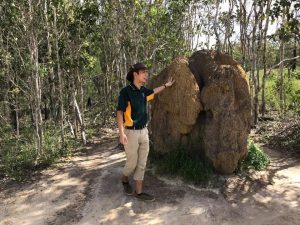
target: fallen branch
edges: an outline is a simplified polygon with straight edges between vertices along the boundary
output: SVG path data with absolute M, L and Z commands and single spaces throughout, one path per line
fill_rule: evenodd
M 280 66 L 282 63 L 296 59 L 300 57 L 300 56 L 296 56 L 296 57 L 285 59 L 281 61 L 277 64 L 271 67 L 268 72 L 268 76 L 272 71 L 272 69 L 273 69 Z

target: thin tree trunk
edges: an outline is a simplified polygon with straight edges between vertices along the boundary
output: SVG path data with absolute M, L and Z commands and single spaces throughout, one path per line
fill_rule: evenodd
M 28 0 L 29 8 L 29 43 L 30 59 L 32 66 L 33 64 L 32 75 L 32 90 L 34 118 L 35 127 L 36 143 L 36 147 L 38 155 L 39 157 L 43 154 L 42 146 L 43 134 L 42 124 L 41 101 L 41 90 L 39 73 L 38 50 L 38 45 L 37 36 L 34 24 L 35 19 L 34 17 L 34 13 L 33 4 L 31 0 Z
M 217 27 L 218 23 L 219 9 L 220 0 L 216 0 L 216 10 L 215 14 L 213 27 L 216 38 L 216 42 L 217 50 L 220 51 L 221 49 L 221 43 Z
M 262 37 L 262 24 L 264 19 L 263 14 L 264 3 L 260 2 L 258 2 L 259 6 L 259 10 L 257 13 L 256 9 L 254 10 L 255 14 L 255 25 L 258 25 L 257 38 L 257 44 L 255 50 L 256 53 L 255 54 L 256 77 L 255 81 L 255 94 L 254 98 L 255 114 L 256 118 L 255 123 L 257 123 L 259 114 L 259 102 L 260 82 L 260 57 L 261 53 Z
M 59 106 L 60 112 L 59 111 L 60 117 L 60 126 L 61 136 L 62 146 L 64 146 L 64 110 L 63 91 L 63 82 L 61 73 L 60 62 L 59 52 L 58 39 L 59 38 L 57 24 L 57 18 L 56 9 L 57 8 L 53 7 L 54 19 L 54 26 L 55 38 L 56 56 L 58 83 L 59 92 L 59 96 L 60 108 Z
M 239 4 L 240 8 L 239 10 L 241 14 L 240 31 L 240 41 L 241 45 L 242 59 L 242 63 L 243 67 L 247 69 L 246 66 L 246 34 L 247 26 L 246 21 L 247 16 L 246 13 L 247 13 L 245 8 L 246 0 L 242 1 L 243 0 L 239 0 Z
M 12 91 L 14 87 L 14 82 L 12 81 L 13 77 L 11 77 L 10 73 L 8 73 L 7 76 L 7 83 L 8 89 L 7 98 L 7 102 L 9 106 L 10 112 L 10 123 L 12 128 L 18 137 L 19 137 L 19 123 L 17 105 L 17 94 L 12 93 Z M 7 68 L 7 72 L 9 72 L 9 66 Z
M 253 120 L 254 124 L 257 124 L 258 120 L 257 103 L 258 105 L 257 98 L 256 94 L 257 92 L 257 87 L 258 83 L 257 78 L 255 75 L 255 73 L 257 66 L 257 52 L 256 45 L 257 35 L 256 33 L 257 31 L 258 17 L 256 9 L 257 6 L 255 1 L 254 4 L 254 12 L 255 20 L 253 25 L 252 34 L 251 53 L 251 62 L 252 60 L 251 69 L 251 74 L 253 81 L 252 93 L 254 90 L 254 95 L 252 95 L 252 108 Z
M 272 0 L 268 0 L 267 4 L 266 13 L 265 11 L 266 18 L 265 25 L 263 31 L 263 55 L 262 62 L 264 67 L 263 71 L 262 84 L 262 97 L 261 110 L 262 116 L 264 116 L 266 111 L 266 102 L 265 97 L 266 79 L 267 71 L 266 54 L 267 36 L 268 29 L 269 23 L 270 12 L 270 8 Z
M 279 86 L 280 93 L 279 93 L 280 95 L 280 108 L 283 113 L 284 109 L 284 103 L 283 105 L 284 91 L 284 63 L 281 63 L 280 68 L 280 85 L 279 83 L 280 87 Z M 280 49 L 280 60 L 281 62 L 284 58 L 284 44 L 283 40 L 281 40 Z
M 47 34 L 47 51 L 48 49 L 47 56 L 49 72 L 49 87 L 50 85 L 49 92 L 49 102 L 50 116 L 52 119 L 56 117 L 55 102 L 55 96 L 54 98 L 55 92 L 55 85 L 54 80 L 55 78 L 53 65 L 52 60 L 52 48 L 50 32 L 50 25 L 48 15 L 48 1 L 45 1 L 44 13 L 45 17 L 46 26 Z
M 79 124 L 80 124 L 81 132 L 81 136 L 83 144 L 86 144 L 86 140 L 85 129 L 84 122 L 79 108 L 76 98 L 76 93 L 74 93 L 73 96 L 74 96 L 73 101 L 74 107 L 75 107 L 78 120 Z

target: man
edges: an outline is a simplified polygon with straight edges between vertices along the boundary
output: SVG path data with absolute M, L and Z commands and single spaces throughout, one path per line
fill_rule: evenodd
M 117 110 L 117 120 L 120 138 L 120 142 L 124 145 L 126 157 L 126 163 L 123 170 L 122 183 L 126 194 L 131 195 L 133 194 L 133 190 L 129 182 L 129 177 L 133 172 L 133 177 L 135 181 L 135 190 L 134 195 L 138 198 L 147 201 L 153 201 L 156 199 L 149 194 L 143 192 L 143 183 L 144 175 L 149 149 L 149 141 L 148 130 L 146 126 L 148 121 L 147 108 L 147 102 L 153 99 L 154 95 L 173 85 L 174 81 L 172 78 L 164 85 L 153 89 L 149 89 L 144 86 L 148 79 L 148 71 L 146 66 L 142 63 L 137 63 L 131 67 L 126 77 L 130 84 L 122 89 L 119 96 Z

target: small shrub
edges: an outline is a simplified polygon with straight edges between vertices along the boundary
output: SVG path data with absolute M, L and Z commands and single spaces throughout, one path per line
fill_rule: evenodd
M 239 166 L 239 170 L 247 170 L 252 169 L 260 171 L 260 170 L 264 170 L 270 163 L 270 159 L 267 154 L 262 151 L 253 141 L 249 141 L 248 144 L 248 154 L 246 158 L 241 162 Z
M 21 180 L 25 178 L 30 176 L 34 171 L 40 168 L 44 168 L 54 163 L 58 159 L 63 156 L 67 156 L 71 154 L 71 150 L 75 147 L 75 142 L 66 136 L 65 140 L 65 144 L 62 148 L 59 132 L 52 128 L 45 129 L 44 133 L 43 150 L 40 156 L 36 150 L 34 134 L 34 129 L 27 128 L 22 130 L 22 135 L 18 138 L 10 134 L 3 135 L 3 138 L 0 143 L 1 150 L 0 155 L 0 175 L 12 178 L 17 180 Z

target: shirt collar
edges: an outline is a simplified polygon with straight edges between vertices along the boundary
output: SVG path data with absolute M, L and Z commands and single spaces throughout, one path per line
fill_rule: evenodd
M 131 88 L 134 90 L 138 90 L 138 91 L 142 90 L 143 86 L 141 86 L 141 89 L 139 89 L 132 83 L 130 83 Z

